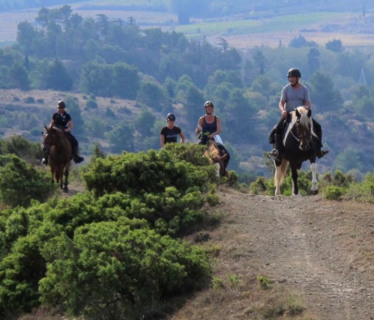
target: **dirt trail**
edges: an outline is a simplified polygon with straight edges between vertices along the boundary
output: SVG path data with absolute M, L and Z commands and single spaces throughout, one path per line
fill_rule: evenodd
M 270 305 L 273 301 L 265 296 L 269 293 L 256 293 L 256 277 L 262 275 L 273 280 L 273 287 L 279 286 L 286 292 L 295 292 L 302 297 L 304 312 L 296 319 L 341 320 L 365 320 L 374 319 L 374 205 L 349 202 L 335 202 L 323 200 L 320 196 L 306 197 L 284 197 L 252 196 L 228 189 L 222 191 L 220 195 L 222 202 L 219 209 L 224 216 L 224 221 L 218 228 L 210 233 L 210 245 L 220 246 L 221 249 L 215 265 L 214 276 L 224 278 L 229 274 L 237 274 L 241 280 L 241 287 L 234 292 L 226 285 L 226 296 L 218 298 L 213 289 L 207 290 L 187 303 L 184 307 L 173 319 L 263 319 L 265 304 Z M 211 306 L 205 305 L 207 300 Z M 199 308 L 199 312 L 193 310 Z

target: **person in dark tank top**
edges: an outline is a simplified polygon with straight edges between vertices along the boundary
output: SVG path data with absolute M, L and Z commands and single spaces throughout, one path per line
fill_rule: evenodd
M 214 106 L 212 102 L 207 100 L 204 104 L 205 111 L 205 115 L 200 117 L 195 131 L 197 134 L 204 133 L 201 136 L 200 144 L 207 144 L 207 140 L 212 138 L 215 136 L 220 134 L 222 130 L 221 127 L 221 122 L 219 117 L 213 114 L 214 110 Z

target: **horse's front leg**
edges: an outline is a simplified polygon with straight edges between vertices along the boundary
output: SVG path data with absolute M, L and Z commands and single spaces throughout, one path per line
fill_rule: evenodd
M 65 170 L 65 175 L 64 173 L 65 177 L 65 181 L 63 191 L 67 193 L 68 191 L 68 180 L 69 170 L 67 167 Z
M 317 171 L 317 164 L 314 162 L 312 162 L 310 166 L 312 173 L 312 181 L 311 194 L 314 195 L 318 194 L 318 188 Z
M 281 195 L 281 191 L 280 186 L 281 185 L 283 172 L 282 171 L 282 166 L 276 166 L 275 164 L 274 185 L 275 183 L 275 194 L 276 196 L 280 196 Z
M 295 166 L 291 166 L 292 180 L 292 195 L 294 196 L 298 195 L 298 172 L 296 167 Z

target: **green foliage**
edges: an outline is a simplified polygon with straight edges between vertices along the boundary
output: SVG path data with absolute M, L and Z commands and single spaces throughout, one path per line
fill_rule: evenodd
M 0 264 L 0 315 L 4 316 L 8 314 L 16 314 L 21 311 L 31 311 L 31 309 L 39 304 L 38 282 L 42 277 L 46 270 L 45 262 L 41 255 L 39 250 L 41 243 L 37 236 L 29 235 L 25 237 L 20 237 L 12 246 L 10 254 L 3 258 Z
M 348 186 L 345 197 L 359 201 L 374 203 L 374 174 L 372 173 L 368 173 L 365 177 L 363 181 L 361 183 L 353 182 Z
M 134 147 L 133 130 L 134 130 L 132 125 L 124 121 L 115 126 L 112 131 L 108 132 L 106 135 L 109 140 L 111 144 L 111 151 L 113 152 L 120 153 L 123 151 L 133 151 Z
M 157 82 L 153 81 L 143 81 L 140 85 L 137 95 L 137 101 L 147 106 L 151 107 L 155 110 L 162 111 L 168 106 L 168 102 L 169 98 L 167 93 L 165 89 Z
M 260 194 L 268 194 L 268 192 L 270 188 L 269 183 L 272 181 L 270 181 L 264 177 L 257 177 L 255 181 L 250 184 L 250 190 L 251 194 L 257 195 Z
M 51 184 L 49 175 L 46 172 L 38 171 L 21 159 L 13 155 L 9 155 L 7 156 L 0 156 L 0 199 L 2 203 L 14 207 L 19 205 L 24 206 L 29 205 L 32 199 L 35 199 L 41 201 L 45 200 L 51 193 L 55 187 Z
M 178 292 L 187 291 L 195 287 L 210 275 L 210 269 L 202 251 L 185 243 L 166 237 L 162 237 L 147 228 L 132 230 L 125 218 L 115 222 L 104 222 L 83 226 L 77 229 L 72 240 L 65 237 L 59 237 L 54 239 L 43 248 L 43 255 L 48 263 L 46 276 L 40 282 L 41 302 L 53 305 L 62 305 L 69 314 L 94 316 L 115 319 L 122 319 L 126 310 L 130 310 L 140 316 L 153 307 L 152 305 L 163 297 L 169 297 Z
M 266 277 L 264 276 L 259 275 L 258 277 L 257 275 L 257 281 L 261 288 L 262 289 L 266 290 L 271 288 L 272 286 L 272 281 Z
M 174 157 L 171 152 L 164 149 L 158 152 L 152 151 L 147 153 L 131 154 L 107 158 L 95 157 L 88 166 L 86 176 L 97 176 L 93 189 L 97 193 L 90 192 L 63 199 L 55 198 L 44 204 L 35 203 L 27 208 L 19 207 L 2 211 L 0 215 L 0 317 L 14 316 L 21 312 L 28 311 L 42 303 L 58 309 L 67 314 L 90 318 L 117 319 L 129 318 L 138 319 L 155 311 L 160 312 L 165 301 L 174 296 L 200 287 L 209 281 L 211 270 L 207 257 L 203 251 L 182 241 L 169 237 L 185 234 L 206 217 L 201 206 L 210 199 L 219 200 L 213 193 L 204 194 L 212 188 L 211 183 L 216 179 L 214 168 L 205 164 L 198 166 Z M 105 165 L 113 168 L 112 174 L 106 175 Z M 126 180 L 126 176 L 137 175 L 137 179 Z M 106 186 L 99 197 L 101 184 Z M 4 159 L 3 167 L 7 167 Z M 19 168 L 23 167 L 17 162 Z
M 24 160 L 29 163 L 34 164 L 38 164 L 41 154 L 41 149 L 39 143 L 33 143 L 21 136 L 13 136 L 5 140 L 0 140 L 0 155 L 12 154 L 16 155 Z
M 346 190 L 345 188 L 336 186 L 327 186 L 324 190 L 324 197 L 329 200 L 338 200 L 345 194 Z
M 135 98 L 139 85 L 139 77 L 137 68 L 121 62 L 118 62 L 112 65 L 99 63 L 91 61 L 84 65 L 81 75 L 80 83 L 81 91 L 99 96 L 116 96 L 131 99 Z
M 147 153 L 143 152 L 136 154 L 130 153 L 126 153 L 116 157 L 109 157 L 106 159 L 100 159 L 83 175 L 89 190 L 93 190 L 97 195 L 101 195 L 107 192 L 122 191 L 135 195 L 139 195 L 147 193 L 157 193 L 164 192 L 166 187 L 175 186 L 179 192 L 185 192 L 190 189 L 203 191 L 208 182 L 216 179 L 212 172 L 215 168 L 199 167 L 195 166 L 188 162 L 175 160 L 169 152 L 165 148 L 157 152 L 152 150 Z M 194 158 L 192 161 L 198 162 Z

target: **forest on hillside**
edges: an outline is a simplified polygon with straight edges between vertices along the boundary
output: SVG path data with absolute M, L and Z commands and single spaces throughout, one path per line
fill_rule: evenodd
M 340 39 L 332 40 L 322 47 L 302 36 L 295 37 L 287 47 L 280 44 L 278 48 L 258 47 L 245 51 L 236 50 L 222 37 L 218 46 L 213 46 L 204 39 L 187 39 L 183 34 L 174 32 L 163 32 L 159 29 L 141 29 L 133 19 L 112 21 L 103 14 L 94 18 L 83 18 L 74 12 L 69 5 L 53 9 L 41 8 L 34 23 L 24 22 L 18 25 L 17 44 L 0 50 L 0 89 L 18 88 L 26 92 L 31 89 L 46 90 L 56 90 L 66 97 L 70 93 L 81 93 L 84 97 L 84 104 L 69 96 L 68 107 L 75 120 L 77 136 L 83 140 L 83 145 L 98 143 L 107 152 L 136 151 L 159 148 L 159 131 L 164 123 L 163 117 L 169 112 L 176 113 L 178 122 L 192 142 L 196 140 L 193 133 L 198 118 L 203 112 L 204 100 L 212 100 L 216 107 L 215 112 L 222 118 L 223 128 L 222 136 L 233 156 L 231 168 L 240 171 L 248 169 L 263 173 L 268 173 L 262 159 L 264 152 L 272 148 L 267 143 L 267 135 L 279 117 L 278 104 L 281 87 L 286 84 L 286 73 L 291 66 L 302 69 L 302 80 L 310 89 L 314 115 L 321 123 L 324 130 L 324 144 L 331 152 L 321 163 L 325 170 L 356 170 L 360 174 L 374 169 L 370 145 L 373 137 L 374 97 L 374 58 L 369 49 L 361 48 L 347 48 Z M 17 129 L 23 131 L 28 138 L 35 140 L 44 123 L 50 116 L 50 109 L 46 110 L 42 99 L 31 97 L 28 103 L 36 112 L 30 116 L 22 110 L 22 101 L 13 101 L 13 105 L 18 105 L 16 114 L 14 107 L 3 105 L 0 111 L 1 135 Z M 134 110 L 127 108 L 100 108 L 96 97 L 109 97 L 115 105 L 115 99 L 133 100 Z M 97 130 L 98 123 L 103 130 Z

